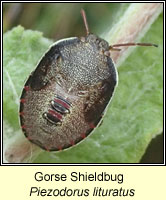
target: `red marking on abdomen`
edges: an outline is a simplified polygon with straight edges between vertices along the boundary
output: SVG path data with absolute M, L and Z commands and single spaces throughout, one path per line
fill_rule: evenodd
M 94 129 L 96 126 L 92 123 L 89 124 L 90 128 Z
M 22 116 L 24 115 L 24 112 L 19 112 L 19 115 Z
M 21 128 L 24 129 L 27 127 L 24 125 L 22 125 Z
M 60 99 L 55 98 L 54 101 L 60 104 L 67 109 L 71 108 L 70 107 L 68 104 Z
M 62 119 L 62 115 L 59 113 L 53 110 L 48 110 L 48 113 L 52 115 L 54 117 L 60 120 Z
M 45 147 L 45 150 L 48 152 L 50 152 L 49 148 Z
M 25 91 L 29 91 L 30 87 L 28 86 L 24 86 Z
M 58 149 L 60 152 L 62 150 L 62 146 L 59 146 Z
M 22 103 L 25 103 L 27 101 L 24 99 L 20 99 L 21 104 Z
M 72 146 L 76 144 L 75 143 L 72 139 L 70 142 L 70 143 Z
M 27 139 L 31 141 L 33 139 L 29 136 L 27 136 Z
M 84 138 L 87 136 L 85 135 L 87 134 L 83 133 L 81 134 L 81 138 L 85 139 Z

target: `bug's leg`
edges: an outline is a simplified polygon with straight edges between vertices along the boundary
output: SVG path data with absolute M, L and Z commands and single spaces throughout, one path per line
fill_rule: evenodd
M 109 46 L 110 51 L 111 50 L 116 48 L 113 47 L 117 47 L 128 46 L 151 46 L 158 47 L 158 45 L 150 43 L 122 43 L 120 44 L 116 44 Z
M 121 49 L 110 47 L 112 48 L 108 48 L 110 49 L 105 51 L 103 50 L 102 49 L 100 53 L 106 55 L 104 56 L 110 57 L 110 51 L 120 51 Z
M 118 48 L 114 48 L 111 44 L 111 46 L 109 46 L 109 50 L 112 51 L 120 51 L 122 50 Z

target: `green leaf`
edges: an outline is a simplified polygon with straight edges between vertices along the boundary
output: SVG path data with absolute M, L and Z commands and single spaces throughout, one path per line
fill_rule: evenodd
M 161 14 L 153 24 L 142 40 L 159 44 L 159 48 L 149 47 L 138 47 L 134 48 L 130 56 L 118 67 L 119 79 L 119 83 L 114 96 L 104 118 L 102 125 L 95 130 L 89 137 L 79 144 L 65 151 L 52 153 L 43 151 L 33 162 L 38 163 L 46 162 L 47 163 L 135 163 L 139 162 L 147 147 L 152 138 L 162 132 L 163 120 L 162 110 L 163 104 L 163 57 L 163 33 L 162 29 L 163 25 L 163 15 Z M 19 99 L 24 83 L 37 64 L 40 58 L 53 42 L 43 37 L 40 32 L 25 30 L 19 26 L 4 34 L 4 39 L 3 82 L 4 88 L 3 99 L 5 128 L 3 133 L 9 138 L 14 137 L 21 132 L 19 125 L 18 115 Z M 6 138 L 4 143 L 7 143 Z

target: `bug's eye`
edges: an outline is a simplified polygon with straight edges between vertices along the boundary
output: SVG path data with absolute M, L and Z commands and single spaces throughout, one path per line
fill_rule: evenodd
M 107 42 L 103 40 L 99 40 L 99 48 L 102 48 L 104 50 L 108 50 L 109 48 L 109 46 Z

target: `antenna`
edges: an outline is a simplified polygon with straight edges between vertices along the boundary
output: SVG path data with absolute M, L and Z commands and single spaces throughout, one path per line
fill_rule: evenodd
M 115 47 L 128 46 L 151 46 L 158 47 L 158 45 L 150 43 L 122 43 L 120 44 L 116 44 L 109 46 L 109 49 L 112 50 L 121 50 L 119 49 L 113 48 Z
M 82 9 L 81 8 L 81 13 L 84 23 L 86 31 L 86 34 L 89 35 L 89 29 L 88 25 L 85 11 Z

